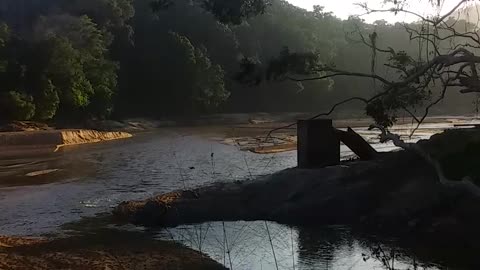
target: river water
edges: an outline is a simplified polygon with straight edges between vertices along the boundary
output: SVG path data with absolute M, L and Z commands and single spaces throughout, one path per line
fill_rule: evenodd
M 270 155 L 259 155 L 240 150 L 236 147 L 221 143 L 221 139 L 211 135 L 199 134 L 193 129 L 165 129 L 138 135 L 131 139 L 98 144 L 70 147 L 47 156 L 15 160 L 5 160 L 0 163 L 0 174 L 10 171 L 15 171 L 0 179 L 0 235 L 50 235 L 67 234 L 74 230 L 82 230 L 86 220 L 99 214 L 111 211 L 112 207 L 125 200 L 145 199 L 156 194 L 223 181 L 227 182 L 254 178 L 288 168 L 296 166 L 296 151 Z M 383 247 L 387 255 L 395 248 L 395 239 L 374 240 L 370 237 L 359 236 L 346 227 L 336 226 L 321 228 L 296 228 L 269 222 L 220 222 L 183 226 L 176 228 L 145 232 L 158 239 L 174 240 L 201 251 L 230 268 L 241 269 L 385 269 L 383 263 L 373 256 L 376 248 Z M 418 262 L 431 265 L 425 269 L 441 269 L 441 262 L 433 259 L 416 260 L 414 255 L 398 247 L 395 265 L 399 269 L 413 268 Z M 413 140 L 429 137 L 433 133 L 451 126 L 451 122 L 423 128 Z M 24 175 L 31 170 L 59 170 L 43 176 L 30 177 Z M 361 128 L 360 133 L 371 139 L 374 135 Z M 390 150 L 392 146 L 376 145 L 379 149 Z M 350 155 L 347 149 L 342 148 L 342 154 L 345 158 Z M 109 226 L 94 222 L 88 226 Z M 127 227 L 121 229 L 144 229 Z

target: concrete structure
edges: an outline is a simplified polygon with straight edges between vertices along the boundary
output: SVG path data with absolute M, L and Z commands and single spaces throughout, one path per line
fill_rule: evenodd
M 340 142 L 333 127 L 331 119 L 320 119 L 316 120 L 302 120 L 298 121 L 297 130 L 297 134 L 298 138 L 297 142 L 298 164 L 298 168 L 321 168 L 326 166 L 337 165 L 340 161 Z

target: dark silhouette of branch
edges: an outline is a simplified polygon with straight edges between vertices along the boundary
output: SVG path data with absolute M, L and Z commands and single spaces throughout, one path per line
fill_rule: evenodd
M 367 11 L 363 14 L 359 17 L 366 15 L 374 13 L 382 13 L 386 12 L 393 13 L 404 13 L 416 16 L 418 18 L 422 21 L 428 23 L 433 24 L 431 25 L 436 26 L 443 22 L 443 21 L 449 17 L 465 3 L 469 0 L 461 0 L 457 5 L 448 12 L 445 14 L 441 16 L 434 19 L 430 19 L 415 12 L 401 8 L 381 9 L 370 9 L 367 4 L 363 3 L 356 4 L 359 6 L 364 9 Z
M 359 35 L 361 39 L 361 42 L 370 48 L 375 50 L 379 52 L 393 54 L 395 53 L 393 49 L 391 48 L 385 49 L 379 48 L 368 42 L 367 41 L 364 36 L 361 32 L 361 31 L 358 25 L 356 24 L 355 23 L 356 31 Z
M 427 42 L 427 60 L 422 60 L 420 55 L 418 60 L 396 60 L 409 55 L 396 54 L 393 48 L 383 49 L 377 47 L 371 36 L 369 41 L 362 33 L 358 25 L 355 26 L 361 42 L 375 52 L 387 53 L 392 55 L 391 61 L 399 61 L 392 63 L 386 63 L 385 66 L 399 71 L 403 74 L 396 80 L 387 79 L 372 72 L 371 74 L 341 70 L 326 66 L 321 67 L 312 71 L 321 74 L 320 76 L 298 78 L 291 76 L 283 77 L 289 80 L 297 82 L 313 81 L 342 76 L 348 76 L 372 79 L 383 84 L 382 91 L 370 98 L 358 97 L 351 97 L 334 104 L 329 111 L 315 115 L 308 119 L 312 120 L 324 116 L 329 116 L 340 106 L 353 101 L 360 101 L 368 105 L 386 95 L 390 95 L 385 104 L 373 104 L 372 110 L 390 110 L 394 111 L 403 110 L 411 116 L 417 123 L 410 136 L 414 134 L 429 115 L 431 108 L 445 99 L 446 92 L 449 87 L 462 87 L 459 93 L 480 93 L 480 81 L 477 74 L 477 66 L 480 62 L 480 58 L 467 48 L 480 48 L 480 36 L 478 32 L 472 31 L 459 32 L 454 27 L 459 18 L 450 25 L 445 21 L 468 0 L 460 0 L 456 6 L 443 15 L 431 18 L 400 8 L 381 10 L 369 9 L 366 4 L 359 4 L 366 10 L 368 14 L 378 12 L 401 12 L 414 15 L 421 19 L 424 23 L 422 27 L 428 27 L 428 31 L 421 30 L 404 23 L 404 27 L 410 36 L 410 40 L 418 40 Z M 442 88 L 439 96 L 426 105 L 423 114 L 419 117 L 410 108 L 423 103 L 421 98 L 428 97 L 426 90 L 435 85 L 440 79 Z M 451 44 L 450 48 L 440 48 L 440 41 L 446 41 L 461 37 L 466 44 Z M 405 96 L 407 98 L 418 98 L 414 94 L 410 96 L 411 93 L 418 93 L 420 100 L 416 101 L 400 101 L 393 105 L 391 100 L 395 99 L 395 95 Z M 272 133 L 282 129 L 293 127 L 296 123 L 272 129 L 268 134 L 266 140 L 270 138 Z M 376 121 L 383 122 L 382 114 Z M 390 112 L 381 112 L 390 118 Z M 434 55 L 430 59 L 430 52 L 434 51 Z M 389 120 L 386 125 L 392 124 Z
M 330 109 L 329 111 L 317 114 L 307 119 L 308 120 L 314 120 L 318 118 L 328 116 L 332 114 L 339 106 L 349 103 L 353 101 L 360 101 L 366 104 L 368 104 L 377 99 L 387 94 L 388 91 L 385 91 L 375 95 L 369 99 L 360 97 L 351 97 L 334 104 Z M 288 125 L 283 126 L 270 130 L 265 139 L 266 142 L 271 136 L 274 132 L 281 130 L 290 128 L 297 125 L 297 123 L 293 123 Z
M 392 84 L 393 83 L 380 76 L 372 74 L 368 74 L 355 72 L 351 72 L 332 69 L 326 68 L 328 69 L 316 70 L 319 72 L 333 72 L 332 74 L 328 74 L 323 76 L 306 78 L 301 78 L 287 77 L 289 80 L 297 82 L 301 82 L 319 80 L 335 77 L 340 76 L 348 76 L 359 77 L 372 78 L 381 82 L 388 85 Z
M 421 125 L 429 115 L 430 109 L 436 105 L 445 98 L 445 95 L 447 90 L 449 86 L 448 84 L 444 84 L 441 94 L 438 98 L 428 105 L 426 107 L 424 113 L 421 118 L 417 121 L 417 124 L 410 134 L 410 137 L 412 137 L 415 132 L 419 129 Z
M 434 24 L 434 26 L 438 25 L 450 16 L 457 10 L 462 6 L 460 5 L 462 5 L 468 1 L 469 0 L 461 0 L 457 5 L 448 12 L 439 18 L 438 18 Z
M 367 11 L 366 12 L 358 16 L 360 17 L 374 13 L 401 13 L 399 12 L 404 13 L 416 16 L 417 17 L 421 20 L 433 24 L 436 22 L 434 21 L 429 19 L 415 12 L 403 9 L 403 8 L 380 9 L 370 9 L 367 4 L 359 3 L 361 4 L 356 4 Z
M 415 122 L 420 123 L 421 121 L 422 120 L 418 119 L 416 115 L 406 107 L 404 106 L 402 106 L 402 109 L 410 115 L 415 121 Z
M 308 120 L 314 120 L 320 117 L 327 116 L 331 115 L 336 109 L 338 107 L 347 103 L 354 101 L 359 101 L 363 102 L 367 104 L 372 100 L 359 97 L 352 97 L 347 99 L 346 99 L 335 104 L 331 107 L 329 111 L 315 115 L 315 116 L 308 118 Z M 297 125 L 297 123 L 293 123 L 288 125 L 283 126 L 270 130 L 265 139 L 266 142 L 271 136 L 274 132 L 292 127 Z

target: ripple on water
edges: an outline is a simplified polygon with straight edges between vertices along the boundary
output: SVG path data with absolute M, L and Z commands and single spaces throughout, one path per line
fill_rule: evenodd
M 8 235 L 36 235 L 57 232 L 62 224 L 78 220 L 82 217 L 90 217 L 102 212 L 108 212 L 121 201 L 143 199 L 158 193 L 164 193 L 187 187 L 194 187 L 220 181 L 231 181 L 248 179 L 282 170 L 296 165 L 296 152 L 289 152 L 272 155 L 258 155 L 248 152 L 241 151 L 236 147 L 222 144 L 196 136 L 183 136 L 165 131 L 140 135 L 130 140 L 109 142 L 103 144 L 91 145 L 61 150 L 54 159 L 43 163 L 43 170 L 58 168 L 69 173 L 62 174 L 62 179 L 54 179 L 46 184 L 34 186 L 24 185 L 0 188 L 0 233 Z M 298 269 L 371 269 L 379 263 L 372 260 L 366 263 L 361 260 L 361 253 L 368 251 L 362 243 L 343 229 L 328 229 L 325 234 L 315 234 L 305 229 L 291 228 L 273 223 L 267 223 L 270 228 L 273 246 L 280 269 L 292 269 L 293 265 Z M 234 269 L 275 269 L 271 245 L 267 235 L 264 222 L 235 222 L 225 224 L 225 234 L 222 223 L 210 223 L 197 226 L 185 226 L 157 233 L 159 238 L 172 238 L 208 254 L 218 261 L 229 265 L 225 250 L 225 239 L 228 240 L 230 255 Z M 350 154 L 346 149 L 342 154 L 346 156 Z

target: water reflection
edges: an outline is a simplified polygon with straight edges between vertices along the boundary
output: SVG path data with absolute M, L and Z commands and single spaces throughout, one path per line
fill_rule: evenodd
M 260 155 L 239 151 L 236 147 L 222 144 L 198 136 L 167 130 L 138 136 L 132 139 L 64 149 L 60 152 L 41 160 L 1 161 L 0 166 L 0 179 L 3 184 L 0 188 L 0 233 L 8 235 L 35 235 L 61 232 L 60 225 L 109 211 L 121 201 L 143 199 L 158 194 L 188 187 L 194 187 L 220 181 L 231 181 L 248 179 L 296 166 L 296 151 L 272 155 Z M 371 269 L 383 266 L 376 260 L 363 261 L 362 253 L 369 255 L 370 250 L 363 240 L 353 235 L 346 228 L 292 228 L 274 223 L 256 222 L 221 222 L 190 226 L 186 226 L 155 233 L 158 238 L 176 240 L 208 254 L 216 260 L 235 269 L 276 269 L 276 264 L 281 269 Z M 34 170 L 61 169 L 59 174 L 48 174 L 41 178 L 26 178 L 25 174 L 32 171 L 21 169 L 13 171 L 11 166 L 31 163 L 35 165 Z M 64 227 L 64 232 L 71 233 L 80 228 Z M 92 227 L 112 226 L 93 222 Z M 349 156 L 345 149 L 343 156 Z M 2 177 L 2 173 L 8 173 L 8 176 Z M 270 237 L 267 232 L 267 226 L 270 232 Z
M 157 239 L 178 241 L 194 249 L 205 253 L 215 260 L 230 268 L 239 270 L 258 269 L 270 270 L 283 269 L 317 270 L 337 269 L 341 270 L 358 269 L 388 269 L 393 265 L 395 269 L 426 269 L 433 270 L 440 269 L 440 265 L 429 259 L 422 260 L 408 255 L 407 251 L 396 247 L 397 242 L 384 238 L 380 240 L 368 239 L 358 235 L 354 235 L 348 228 L 340 226 L 306 228 L 302 227 L 290 227 L 270 222 L 256 221 L 258 222 L 218 222 L 184 226 L 163 230 L 157 234 Z M 382 251 L 381 257 L 375 254 L 379 247 Z M 396 258 L 392 261 L 391 253 Z

